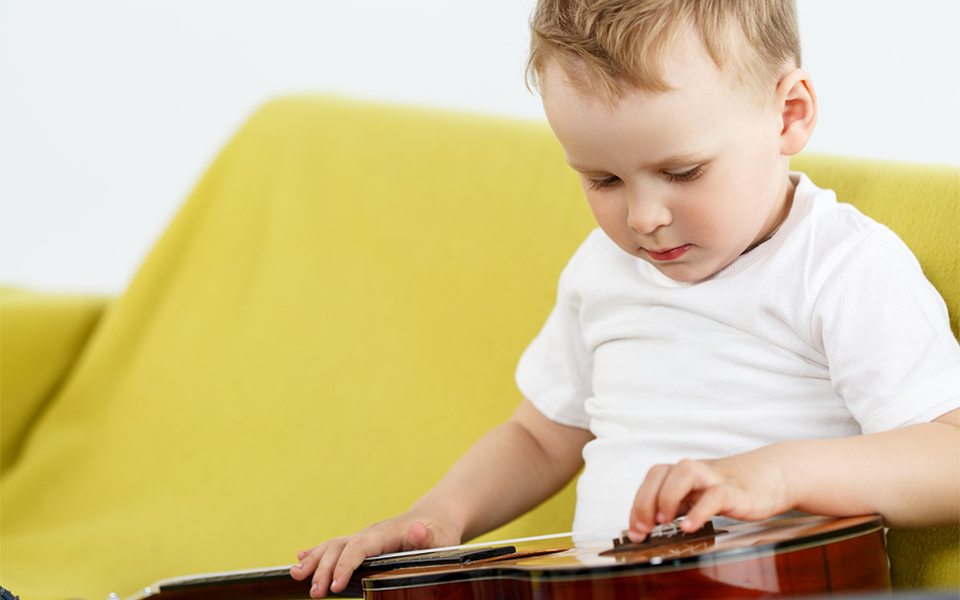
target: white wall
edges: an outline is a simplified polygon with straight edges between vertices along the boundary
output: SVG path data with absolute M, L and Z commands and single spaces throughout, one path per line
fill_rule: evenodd
M 489 0 L 466 2 L 443 0 L 369 0 L 365 2 L 309 0 L 166 0 L 162 2 L 107 0 L 0 0 L 0 282 L 42 289 L 120 293 L 213 156 L 253 110 L 266 99 L 286 92 L 324 92 L 542 119 L 539 100 L 525 89 L 522 76 L 527 42 L 526 20 L 534 0 Z M 806 66 L 813 74 L 821 102 L 821 120 L 810 149 L 846 155 L 960 164 L 960 3 L 954 0 L 799 0 Z

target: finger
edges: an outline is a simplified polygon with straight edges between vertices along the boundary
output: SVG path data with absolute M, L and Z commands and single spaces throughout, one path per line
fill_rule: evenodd
M 672 465 L 656 465 L 650 469 L 636 494 L 630 517 L 628 535 L 632 541 L 638 543 L 643 541 L 656 525 L 657 499 L 664 481 L 670 473 Z
M 341 552 L 333 570 L 329 585 L 329 591 L 340 593 L 349 585 L 352 574 L 367 557 L 378 555 L 395 550 L 397 548 L 386 548 L 379 538 L 362 538 L 348 543 Z
M 322 546 L 322 544 L 305 550 L 302 550 L 297 553 L 297 557 L 298 561 L 302 561 L 312 553 L 318 549 Z
M 315 571 L 320 559 L 323 554 L 326 545 L 321 545 L 308 550 L 298 552 L 298 559 L 300 562 L 291 567 L 291 576 L 296 580 L 300 581 L 305 579 Z
M 306 550 L 302 550 L 297 553 L 297 556 L 298 560 L 302 560 L 307 556 L 314 550 L 317 548 L 315 547 Z
M 721 484 L 709 487 L 703 492 L 687 513 L 685 518 L 681 524 L 682 529 L 689 533 L 695 532 L 701 528 L 713 517 L 724 513 L 731 509 L 731 502 L 732 494 L 729 485 Z
M 333 578 L 333 572 L 348 541 L 339 539 L 333 541 L 328 544 L 318 561 L 313 578 L 310 594 L 312 598 L 321 598 L 326 596 Z
M 708 466 L 699 461 L 683 460 L 672 469 L 662 485 L 657 501 L 657 522 L 662 523 L 667 523 L 675 519 L 682 511 L 684 504 L 688 502 L 692 504 L 706 488 L 718 482 L 716 476 Z

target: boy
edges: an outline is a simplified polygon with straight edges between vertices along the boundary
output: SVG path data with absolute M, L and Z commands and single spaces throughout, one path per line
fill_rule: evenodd
M 788 170 L 790 157 L 803 149 L 816 124 L 817 102 L 809 74 L 801 69 L 795 10 L 790 0 L 541 0 L 534 15 L 530 67 L 540 88 L 548 121 L 581 181 L 600 228 L 589 236 L 561 275 L 556 308 L 519 363 L 516 379 L 525 399 L 510 420 L 482 437 L 438 484 L 404 514 L 300 553 L 291 574 L 301 580 L 313 574 L 313 598 L 343 589 L 363 558 L 389 552 L 458 544 L 515 518 L 555 493 L 586 464 L 579 482 L 574 531 L 629 529 L 630 538 L 640 542 L 656 525 L 686 514 L 682 527 L 692 532 L 714 516 L 757 521 L 792 510 L 838 516 L 880 513 L 890 526 L 926 526 L 960 521 L 960 348 L 950 332 L 945 307 L 897 236 Z

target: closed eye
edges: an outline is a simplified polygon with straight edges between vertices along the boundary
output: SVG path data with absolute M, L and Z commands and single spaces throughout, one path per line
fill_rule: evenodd
M 610 176 L 610 177 L 598 179 L 586 177 L 582 177 L 591 190 L 601 190 L 610 188 L 616 186 L 620 181 L 619 177 L 615 176 Z
M 676 172 L 664 171 L 664 176 L 669 183 L 682 182 L 689 182 L 697 179 L 703 175 L 704 170 L 702 166 L 698 166 L 688 170 L 677 173 Z

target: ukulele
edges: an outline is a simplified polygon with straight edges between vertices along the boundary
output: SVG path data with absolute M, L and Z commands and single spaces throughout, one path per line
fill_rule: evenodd
M 368 559 L 356 571 L 346 591 L 327 597 L 362 597 L 371 600 L 470 599 L 479 600 L 520 599 L 615 598 L 661 600 L 688 598 L 739 598 L 890 590 L 890 581 L 882 520 L 879 516 L 837 518 L 809 516 L 714 528 L 711 523 L 696 533 L 684 533 L 676 523 L 658 527 L 641 543 L 631 543 L 626 537 L 577 542 L 574 534 L 388 555 Z M 160 581 L 127 599 L 138 600 L 160 596 L 157 600 L 208 600 L 249 598 L 283 600 L 309 598 L 310 579 L 295 582 L 287 566 L 182 577 Z

